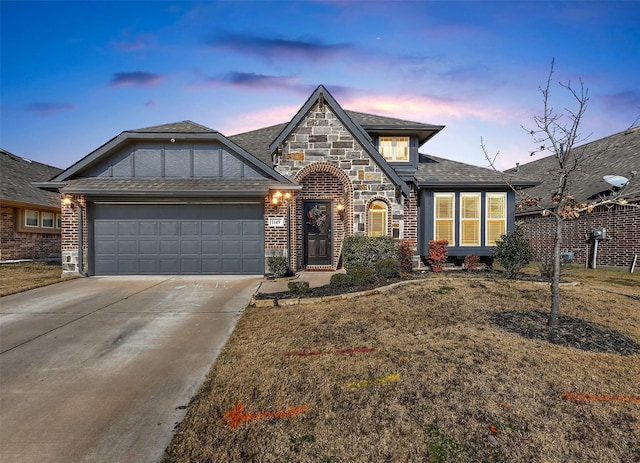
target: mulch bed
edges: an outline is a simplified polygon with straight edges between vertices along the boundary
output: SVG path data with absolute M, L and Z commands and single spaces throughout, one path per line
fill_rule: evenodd
M 559 323 L 557 327 L 551 329 L 547 324 L 549 313 L 538 311 L 524 312 L 510 311 L 495 313 L 491 319 L 493 325 L 522 336 L 529 339 L 543 340 L 555 344 L 592 352 L 609 353 L 616 353 L 622 355 L 631 355 L 635 353 L 640 353 L 640 345 L 618 332 L 585 320 L 568 316 L 559 316 Z

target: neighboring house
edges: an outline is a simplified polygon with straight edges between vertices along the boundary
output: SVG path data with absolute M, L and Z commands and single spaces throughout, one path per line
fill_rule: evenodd
M 61 251 L 60 194 L 41 190 L 31 184 L 34 182 L 43 182 L 59 174 L 63 170 L 17 156 L 0 148 L 0 206 L 1 210 L 0 229 L 0 261 L 30 260 L 39 259 L 60 259 Z
M 65 272 L 85 271 L 91 275 L 116 274 L 263 274 L 270 256 L 287 256 L 291 269 L 328 270 L 340 267 L 343 240 L 347 235 L 387 235 L 410 242 L 414 248 L 416 265 L 427 252 L 429 239 L 448 239 L 450 256 L 461 258 L 471 253 L 486 256 L 498 237 L 514 224 L 515 196 L 497 172 L 419 153 L 417 149 L 444 127 L 344 110 L 323 85 L 318 87 L 290 122 L 228 137 L 215 130 L 187 121 L 121 133 L 40 187 L 57 191 L 74 201 L 63 207 L 63 263 Z
M 607 205 L 595 208 L 591 213 L 584 212 L 577 218 L 564 221 L 562 249 L 573 253 L 575 263 L 594 266 L 594 249 L 596 249 L 596 266 L 624 267 L 629 268 L 637 254 L 640 261 L 640 208 L 631 206 Z M 615 175 L 629 179 L 628 186 L 621 192 L 631 205 L 640 206 L 640 126 L 574 148 L 574 152 L 583 160 L 569 178 L 568 192 L 579 203 L 588 203 L 609 197 L 616 192 L 615 188 L 604 180 L 604 176 Z M 506 171 L 510 174 L 520 175 L 542 182 L 537 186 L 526 190 L 527 195 L 541 199 L 541 206 L 551 206 L 551 197 L 557 185 L 557 161 L 553 155 Z M 543 217 L 538 210 L 516 212 L 517 219 L 524 222 L 526 232 L 540 260 L 549 259 L 552 255 L 554 231 L 554 220 L 550 217 Z M 595 245 L 594 231 L 605 228 L 606 237 Z

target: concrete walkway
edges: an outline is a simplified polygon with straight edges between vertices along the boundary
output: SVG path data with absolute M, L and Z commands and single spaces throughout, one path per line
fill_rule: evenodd
M 323 286 L 329 284 L 331 276 L 337 273 L 344 273 L 344 270 L 340 270 L 336 271 L 302 271 L 297 273 L 295 277 L 273 280 L 265 278 L 262 282 L 258 290 L 259 293 L 268 294 L 288 291 L 288 284 L 292 281 L 301 282 L 305 281 L 308 282 L 311 288 Z

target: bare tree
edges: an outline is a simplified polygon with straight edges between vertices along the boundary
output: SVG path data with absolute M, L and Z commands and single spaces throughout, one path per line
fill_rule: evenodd
M 560 83 L 559 85 L 567 91 L 573 106 L 558 113 L 551 105 L 551 88 L 554 69 L 553 59 L 545 87 L 540 89 L 543 99 L 544 110 L 542 114 L 534 117 L 534 127 L 530 128 L 523 127 L 533 138 L 535 144 L 538 148 L 531 152 L 531 156 L 541 153 L 548 153 L 555 158 L 554 169 L 550 174 L 556 181 L 550 204 L 530 195 L 525 190 L 513 188 L 520 198 L 519 209 L 532 208 L 540 210 L 543 216 L 551 216 L 554 220 L 553 259 L 553 269 L 550 287 L 552 296 L 550 313 L 548 321 L 549 328 L 558 326 L 560 303 L 560 278 L 562 257 L 561 253 L 563 221 L 578 217 L 584 212 L 591 213 L 596 206 L 618 204 L 627 204 L 623 194 L 624 187 L 611 196 L 603 197 L 589 203 L 578 203 L 569 191 L 571 177 L 581 166 L 606 152 L 609 147 L 604 145 L 589 154 L 580 144 L 589 137 L 580 134 L 580 129 L 589 101 L 588 90 L 580 78 L 578 84 Z M 483 140 L 481 144 L 485 156 L 495 171 L 495 160 L 498 154 L 490 158 Z M 504 179 L 511 185 L 510 177 Z

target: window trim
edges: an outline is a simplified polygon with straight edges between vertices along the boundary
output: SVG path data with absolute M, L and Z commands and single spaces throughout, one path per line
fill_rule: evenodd
M 40 218 L 41 228 L 50 229 L 55 229 L 56 227 L 55 217 L 56 219 L 56 213 L 51 211 L 41 211 L 40 214 Z M 45 225 L 45 214 L 50 214 L 51 216 L 51 226 Z
M 451 232 L 452 240 L 448 240 L 449 242 L 449 246 L 456 246 L 456 215 L 457 211 L 456 204 L 456 192 L 440 192 L 434 193 L 433 228 L 433 234 L 434 240 L 442 239 L 437 236 L 437 228 L 439 220 L 446 220 L 451 222 Z M 438 197 L 450 197 L 451 199 L 452 213 L 450 218 L 443 219 L 438 217 L 438 206 L 437 208 Z
M 33 229 L 36 228 L 40 228 L 40 211 L 35 210 L 31 209 L 25 209 L 24 216 L 24 224 L 25 228 L 29 228 Z M 29 214 L 30 212 L 35 213 L 36 217 L 36 224 L 31 226 L 28 222 L 29 218 Z
M 368 227 L 367 236 L 388 236 L 389 230 L 388 222 L 389 220 L 389 205 L 383 200 L 379 198 L 373 198 L 370 202 L 367 208 L 367 213 Z M 378 213 L 383 214 L 383 218 L 382 222 L 383 226 L 382 234 L 372 234 L 373 231 L 372 228 L 373 223 L 372 216 L 373 213 Z M 382 207 L 378 210 L 374 212 L 373 207 L 379 203 Z
M 459 216 L 460 224 L 460 247 L 477 247 L 481 245 L 482 239 L 482 231 L 481 227 L 482 217 L 482 196 L 480 192 L 460 192 L 460 206 L 459 210 L 460 218 Z M 463 197 L 472 197 L 476 199 L 477 209 L 477 218 L 467 218 L 463 217 L 464 210 L 463 207 Z M 473 243 L 463 243 L 463 231 L 465 222 L 475 222 L 477 227 L 477 241 Z
M 489 221 L 502 221 L 503 225 L 503 235 L 507 230 L 507 207 L 508 197 L 506 192 L 487 192 L 485 196 L 485 246 L 496 246 L 495 241 L 492 243 L 489 242 Z M 490 197 L 498 197 L 502 198 L 503 202 L 503 213 L 502 218 L 498 219 L 490 217 Z M 495 240 L 499 239 L 499 237 Z
M 378 150 L 380 154 L 387 162 L 398 163 L 409 163 L 411 159 L 411 137 L 407 136 L 378 136 Z M 406 159 L 398 159 L 397 144 L 398 140 L 406 140 Z M 383 140 L 390 140 L 392 144 L 392 151 L 390 159 L 386 157 L 383 152 L 382 145 Z

